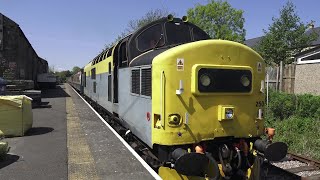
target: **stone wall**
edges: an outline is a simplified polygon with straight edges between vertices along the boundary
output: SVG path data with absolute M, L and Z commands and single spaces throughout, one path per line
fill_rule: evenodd
M 7 79 L 11 80 L 15 79 L 16 80 L 32 80 L 36 82 L 38 72 L 38 68 L 39 64 L 43 64 L 38 61 L 42 61 L 33 48 L 18 24 L 13 21 L 0 13 L 0 38 L 1 42 L 0 47 L 0 53 L 1 55 L 0 60 L 5 62 L 6 68 L 3 72 L 0 72 L 0 76 L 2 76 Z
M 316 63 L 314 64 L 298 64 L 296 65 L 294 93 L 295 92 L 297 94 L 310 93 L 316 95 L 320 95 L 320 72 L 319 74 L 320 67 L 320 63 Z

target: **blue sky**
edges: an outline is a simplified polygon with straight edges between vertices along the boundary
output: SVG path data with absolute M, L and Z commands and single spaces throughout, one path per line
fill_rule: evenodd
M 151 9 L 164 9 L 170 12 L 174 12 L 180 17 L 186 14 L 187 9 L 194 7 L 197 4 L 206 4 L 207 0 L 190 1 L 172 0 L 120 0 L 116 1 L 112 0 L 45 0 L 0 0 L 0 12 L 18 23 L 35 50 L 39 56 L 46 59 L 55 70 L 62 70 L 71 69 L 75 66 L 82 67 L 94 57 L 103 49 L 105 44 L 112 42 L 118 35 L 125 30 L 129 21 L 140 18 Z M 279 11 L 287 1 L 283 0 L 228 0 L 232 7 L 244 10 L 245 28 L 247 31 L 246 39 L 257 37 L 263 35 L 263 29 L 267 29 L 272 22 L 272 17 L 278 17 Z M 318 10 L 320 1 L 314 0 L 291 0 L 296 5 L 298 14 L 303 22 L 309 22 L 314 19 L 316 27 L 320 26 L 320 22 Z

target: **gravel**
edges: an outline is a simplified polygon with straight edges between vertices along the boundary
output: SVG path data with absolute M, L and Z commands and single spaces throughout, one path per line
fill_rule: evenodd
M 303 163 L 299 161 L 294 161 L 294 160 L 292 161 L 288 161 L 280 162 L 272 163 L 273 165 L 278 167 L 282 169 L 289 169 L 303 166 L 307 166 L 307 164 L 305 163 Z

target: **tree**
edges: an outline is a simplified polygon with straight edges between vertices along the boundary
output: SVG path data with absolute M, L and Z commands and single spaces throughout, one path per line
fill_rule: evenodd
M 105 49 L 107 49 L 111 47 L 120 40 L 129 34 L 135 31 L 149 23 L 150 23 L 159 19 L 165 17 L 169 15 L 168 11 L 159 9 L 154 9 L 156 10 L 151 10 L 148 12 L 142 17 L 138 19 L 129 21 L 129 22 L 126 29 L 111 43 L 105 45 Z M 173 15 L 176 13 L 170 13 Z
M 151 10 L 144 15 L 144 16 L 139 19 L 129 21 L 128 26 L 126 30 L 126 32 L 130 33 L 142 27 L 151 22 L 155 21 L 164 17 L 166 17 L 170 14 L 169 12 L 165 10 L 157 9 L 153 10 Z M 171 13 L 173 16 L 174 14 L 175 13 Z
M 293 56 L 298 53 L 302 51 L 304 48 L 309 46 L 313 40 L 317 39 L 317 35 L 315 32 L 308 35 L 305 33 L 308 27 L 309 26 L 301 22 L 299 17 L 295 11 L 295 5 L 291 2 L 287 2 L 285 6 L 280 10 L 280 17 L 278 18 L 272 17 L 273 23 L 269 26 L 268 31 L 264 30 L 265 36 L 261 40 L 259 44 L 256 49 L 265 60 L 267 64 L 271 64 L 272 62 L 279 65 L 282 60 L 286 64 L 292 63 L 294 59 Z
M 194 23 L 201 28 L 211 36 L 211 38 L 216 39 L 233 40 L 231 41 L 243 42 L 245 39 L 246 32 L 244 28 L 244 24 L 245 20 L 243 17 L 243 10 L 238 10 L 232 7 L 228 2 L 224 2 L 220 0 L 216 1 L 214 0 L 210 0 L 207 5 L 202 5 L 198 4 L 193 8 L 188 9 L 187 14 L 190 22 Z
M 72 75 L 80 71 L 82 69 L 80 67 L 76 66 L 75 65 L 72 69 L 71 73 Z
M 55 76 L 56 74 L 59 78 L 61 82 L 66 82 L 66 79 L 72 75 L 72 74 L 69 70 L 65 70 L 67 71 L 55 72 Z

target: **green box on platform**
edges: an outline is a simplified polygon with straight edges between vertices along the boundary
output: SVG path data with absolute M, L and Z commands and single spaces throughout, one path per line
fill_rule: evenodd
M 26 96 L 22 95 L 18 96 L 0 96 L 0 128 L 3 132 L 5 136 L 23 136 L 27 130 L 29 130 L 32 126 L 33 122 L 32 105 L 32 99 Z

